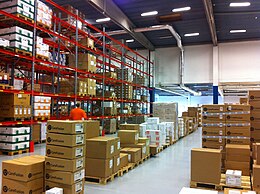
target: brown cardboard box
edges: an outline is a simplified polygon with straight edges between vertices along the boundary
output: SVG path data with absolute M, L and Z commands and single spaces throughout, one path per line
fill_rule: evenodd
M 226 130 L 225 126 L 221 127 L 215 126 L 217 127 L 202 127 L 202 134 L 206 136 L 225 136 Z
M 255 145 L 256 159 L 256 165 L 260 165 L 260 143 L 256 143 Z
M 248 105 L 239 105 L 235 104 L 237 105 L 226 105 L 226 111 L 229 112 L 249 112 L 250 110 L 250 106 Z
M 245 176 L 250 176 L 250 162 L 243 162 L 231 161 L 227 160 L 225 166 L 226 170 L 240 170 L 242 171 L 242 175 Z
M 4 102 L 6 102 L 3 104 L 10 106 L 30 106 L 30 94 L 15 94 L 0 93 L 0 99 Z
M 86 139 L 88 139 L 100 136 L 100 121 L 96 121 L 92 120 L 94 121 L 83 121 L 84 123 L 84 125 L 86 133 Z
M 214 142 L 202 141 L 202 147 L 205 148 L 210 148 L 223 150 L 226 144 L 224 140 L 222 143 L 216 142 Z
M 147 148 L 145 143 L 140 143 L 136 144 L 122 144 L 122 147 L 125 148 L 140 148 L 142 152 L 141 153 L 141 158 L 145 158 L 147 154 Z
M 225 112 L 226 108 L 225 110 L 225 105 L 204 105 L 202 106 L 202 110 L 203 112 L 216 113 Z
M 86 148 L 87 146 L 86 153 L 86 157 L 90 158 L 103 159 L 108 159 L 112 158 L 115 154 L 115 138 L 110 137 L 106 137 L 102 136 L 104 137 L 98 137 L 86 140 Z
M 91 65 L 91 63 L 95 63 L 95 61 L 93 59 L 91 54 L 79 54 L 78 57 L 78 64 L 77 68 L 80 70 L 90 71 L 93 69 L 90 67 L 94 65 Z M 75 56 L 73 55 L 69 55 L 69 61 L 70 67 L 71 67 L 75 68 L 76 66 L 75 60 Z
M 120 169 L 121 169 L 126 166 L 128 165 L 128 154 L 126 153 L 120 153 Z
M 255 90 L 251 90 L 250 92 L 249 90 L 249 102 L 253 101 L 257 101 L 260 100 L 260 91 Z
M 150 139 L 149 138 L 139 137 L 138 142 L 139 143 L 145 143 L 146 146 L 149 146 L 150 143 Z
M 40 142 L 41 140 L 41 124 L 34 124 L 36 125 L 32 125 L 32 141 L 35 142 Z
M 260 131 L 260 122 L 251 121 L 251 131 Z
M 71 148 L 70 147 L 66 147 L 50 145 L 46 145 L 46 156 L 59 158 L 68 159 L 75 159 L 80 158 L 84 156 L 85 156 L 86 148 L 85 146 L 79 146 Z
M 140 125 L 138 124 L 121 124 L 120 126 L 120 130 L 137 130 L 139 133 L 140 129 Z
M 46 181 L 55 182 L 64 184 L 69 185 L 71 185 L 83 180 L 85 176 L 85 169 L 81 169 L 77 171 L 72 173 L 72 172 L 57 171 L 51 170 L 46 169 L 45 178 Z
M 191 181 L 200 182 L 206 183 L 219 184 L 221 179 L 221 150 L 211 149 L 197 148 L 199 149 L 192 149 L 191 154 Z
M 109 159 L 100 159 L 86 158 L 86 168 L 85 166 L 86 172 L 86 176 L 102 178 L 106 178 L 112 175 L 113 171 L 113 158 Z
M 248 104 L 249 102 L 248 103 L 248 98 L 240 98 L 240 104 Z
M 142 156 L 141 151 L 141 149 L 139 148 L 123 148 L 122 150 L 121 148 L 121 153 L 127 153 L 131 155 L 131 159 L 130 161 L 131 163 L 135 163 L 141 160 L 141 154 Z
M 252 159 L 255 160 L 256 160 L 257 154 L 257 143 L 252 143 Z M 256 164 L 256 163 L 255 162 L 255 164 Z
M 117 137 L 113 138 L 116 139 L 114 141 L 115 155 L 119 155 L 120 153 L 121 145 L 120 140 L 121 139 Z
M 39 158 L 27 157 L 17 159 L 4 161 L 2 163 L 2 174 L 3 178 L 6 178 L 14 180 L 21 181 L 25 182 L 34 180 L 35 179 L 42 178 L 44 173 L 44 160 Z
M 250 157 L 250 146 L 248 145 L 232 145 L 228 144 L 230 145 L 226 145 L 226 152 L 227 154 L 231 154 L 232 156 L 232 154 L 244 156 Z
M 251 112 L 259 112 L 260 110 L 260 101 L 250 101 L 250 106 Z
M 258 190 L 259 192 L 260 188 L 260 165 L 255 165 L 254 163 L 253 168 L 253 186 L 254 190 Z
M 43 190 L 44 190 L 43 179 L 43 178 L 34 179 L 34 180 L 26 182 L 19 181 L 5 178 L 3 178 L 2 181 L 2 192 L 6 194 L 42 194 Z
M 79 134 L 75 135 L 67 134 L 48 133 L 47 132 L 47 137 L 46 141 L 47 145 L 55 145 L 69 147 L 73 147 L 83 145 L 85 144 L 85 134 Z
M 113 157 L 113 173 L 117 173 L 120 169 L 120 154 L 119 154 Z
M 87 132 L 85 130 L 85 129 L 84 125 L 82 121 L 72 121 L 54 120 L 49 120 L 47 124 L 47 132 L 49 133 L 53 133 L 70 134 L 78 134 Z
M 245 145 L 250 145 L 250 138 L 244 137 L 239 138 L 241 137 L 229 137 L 226 139 L 226 143 L 228 144 L 232 144 Z
M 227 114 L 226 117 L 226 122 L 234 121 L 245 122 L 250 122 L 250 114 Z
M 21 106 L 14 106 L 4 105 L 0 105 L 1 112 L 0 117 L 1 118 L 20 118 L 24 117 L 23 114 L 23 107 Z
M 68 172 L 74 172 L 80 169 L 85 168 L 85 157 L 80 158 L 72 160 L 49 157 L 46 157 L 45 162 L 45 168 L 49 170 L 65 171 Z
M 118 136 L 120 139 L 121 144 L 136 144 L 138 143 L 139 135 L 138 131 L 136 130 L 122 130 L 118 131 Z
M 156 155 L 158 152 L 159 147 L 156 145 L 149 145 L 151 155 Z
M 55 187 L 62 188 L 63 188 L 63 194 L 84 194 L 84 178 L 83 181 L 78 182 L 75 184 L 71 185 L 67 185 L 59 183 L 56 183 L 48 181 L 45 182 L 45 186 L 46 190 L 48 190 Z
M 204 114 L 202 117 L 202 121 L 203 123 L 220 122 L 225 122 L 226 120 L 226 118 L 224 114 L 222 113 L 212 113 L 210 114 Z
M 252 111 L 250 115 L 250 120 L 254 122 L 260 122 L 260 112 L 254 111 Z
M 226 126 L 226 135 L 229 136 L 235 136 L 246 137 L 250 137 L 250 126 L 237 126 L 239 127 L 233 126 Z
M 188 115 L 188 112 L 182 112 L 182 117 L 188 117 L 189 113 Z

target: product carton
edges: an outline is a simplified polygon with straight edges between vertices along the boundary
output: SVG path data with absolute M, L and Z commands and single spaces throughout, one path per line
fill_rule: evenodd
M 86 146 L 87 148 L 86 153 L 86 157 L 90 158 L 103 159 L 109 159 L 115 156 L 115 143 L 116 139 L 111 137 L 98 137 L 94 138 L 88 139 L 86 141 Z M 116 146 L 117 148 L 117 145 Z
M 246 162 L 250 162 L 250 146 L 248 145 L 235 145 L 229 144 L 227 145 L 226 146 L 226 159 L 229 161 Z
M 86 148 L 85 146 L 79 146 L 71 148 L 69 147 L 64 147 L 51 145 L 47 145 L 46 148 L 46 156 L 59 158 L 68 159 L 75 159 L 80 158 L 84 156 L 85 156 L 85 152 Z
M 202 122 L 205 123 L 220 122 L 226 122 L 226 117 L 224 113 L 203 113 L 202 116 Z
M 140 125 L 138 124 L 121 124 L 120 126 L 120 130 L 138 130 L 138 133 L 140 129 Z
M 72 172 L 57 171 L 51 170 L 46 169 L 45 178 L 46 181 L 61 183 L 63 184 L 70 185 L 77 183 L 78 181 L 82 181 L 85 176 L 85 169 L 82 169 L 72 173 Z
M 250 92 L 249 90 L 249 102 L 254 101 L 259 101 L 260 99 L 260 91 L 255 90 L 251 90 Z
M 115 136 L 114 141 L 115 155 L 121 154 L 120 153 L 121 145 L 120 138 L 116 137 Z
M 250 137 L 250 126 L 226 126 L 226 135 L 229 136 L 235 136 L 246 137 Z
M 226 113 L 226 122 L 235 122 L 233 121 L 242 122 L 250 122 L 250 115 L 249 113 L 237 114 L 233 114 L 232 112 L 230 113 Z
M 131 148 L 140 148 L 142 152 L 141 153 L 141 158 L 145 158 L 147 154 L 147 148 L 146 144 L 142 143 L 137 143 L 139 144 L 122 144 L 122 147 L 125 148 L 125 147 L 128 148 L 126 147 Z
M 242 189 L 244 190 L 232 189 L 225 188 L 224 190 L 224 194 L 256 194 L 256 192 L 254 191 L 249 191 Z
M 5 101 L 4 105 L 13 106 L 30 106 L 30 95 L 28 94 L 14 94 L 0 93 L 0 98 L 4 103 Z
M 202 106 L 202 110 L 203 112 L 218 113 L 225 112 L 225 105 L 204 105 Z
M 155 155 L 158 154 L 159 146 L 155 145 L 149 145 L 151 155 Z
M 260 165 L 258 165 L 254 164 L 253 167 L 253 179 L 252 177 L 253 183 L 253 189 L 259 191 L 260 189 Z
M 45 186 L 46 190 L 56 187 L 63 188 L 63 194 L 84 194 L 84 180 L 80 181 L 75 184 L 71 185 L 67 185 L 59 183 L 56 183 L 48 181 L 45 182 Z
M 47 124 L 47 132 L 49 133 L 53 133 L 70 134 L 74 134 L 85 133 L 85 129 L 84 125 L 82 121 L 71 121 L 53 120 L 49 120 Z
M 86 158 L 86 168 L 85 166 L 86 172 L 86 176 L 102 178 L 106 178 L 112 175 L 113 171 L 113 158 L 109 159 L 100 159 Z
M 113 157 L 113 173 L 117 173 L 120 169 L 120 154 L 119 154 Z
M 46 191 L 45 194 L 63 194 L 63 190 L 64 189 L 55 187 L 51 189 Z
M 233 170 L 237 170 L 241 171 L 243 176 L 250 176 L 250 162 L 244 162 L 230 161 L 226 161 L 225 166 L 226 169 Z
M 120 153 L 120 169 L 122 169 L 122 168 L 127 166 L 128 164 L 128 154 L 124 153 Z
M 74 172 L 85 167 L 85 157 L 80 158 L 72 160 L 57 158 L 50 157 L 46 157 L 45 162 L 45 168 L 49 170 L 65 171 L 68 172 Z
M 72 135 L 66 134 L 48 133 L 47 136 L 47 142 L 46 140 L 47 145 L 55 145 L 69 147 L 73 147 L 83 145 L 85 144 L 85 135 L 83 134 Z
M 139 132 L 136 130 L 121 130 L 119 131 L 118 132 L 118 137 L 120 138 L 120 142 L 123 144 L 137 144 L 138 142 L 139 136 Z
M 249 114 L 250 110 L 250 106 L 248 105 L 239 105 L 235 104 L 237 105 L 226 105 L 226 111 L 229 112 L 237 112 L 235 113 L 242 112 L 248 112 Z
M 225 136 L 226 130 L 225 126 L 210 126 L 208 127 L 202 127 L 202 134 L 206 136 Z
M 242 172 L 237 170 L 227 170 L 226 173 L 226 185 L 228 186 L 237 187 L 241 187 L 241 180 Z
M 220 150 L 212 149 L 198 148 L 196 149 L 192 149 L 191 154 L 191 181 L 209 183 L 215 184 L 219 184 L 221 179 L 221 152 Z
M 229 144 L 245 145 L 250 145 L 250 141 L 251 142 L 249 137 L 232 137 L 228 136 L 226 140 L 226 143 Z
M 128 160 L 130 161 L 128 162 L 135 163 L 141 160 L 141 154 L 142 156 L 141 151 L 141 149 L 139 148 L 122 148 L 120 152 L 122 153 L 126 153 L 130 155 L 131 156 L 128 156 L 130 160 Z
M 88 139 L 100 136 L 100 121 L 96 121 L 92 120 L 94 121 L 83 121 L 85 130 L 86 132 L 86 139 Z

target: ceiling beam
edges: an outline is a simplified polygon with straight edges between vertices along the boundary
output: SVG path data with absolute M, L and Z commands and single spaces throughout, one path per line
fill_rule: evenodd
M 233 16 L 240 15 L 251 15 L 260 14 L 260 11 L 235 11 L 237 12 L 231 11 L 233 12 L 215 12 L 214 15 L 217 16 L 230 16 L 235 15 Z
M 211 0 L 203 0 L 206 15 L 210 30 L 212 39 L 213 45 L 216 46 L 218 45 L 218 41 L 217 36 L 216 27 L 215 23 L 214 14 L 212 2 Z
M 146 48 L 149 50 L 153 51 L 156 49 L 155 48 L 152 44 L 142 33 L 138 33 L 133 31 L 136 27 L 130 20 L 121 10 L 112 0 L 87 0 L 90 4 L 103 14 L 110 18 L 111 18 L 111 20 L 123 29 L 127 31 L 132 37 Z

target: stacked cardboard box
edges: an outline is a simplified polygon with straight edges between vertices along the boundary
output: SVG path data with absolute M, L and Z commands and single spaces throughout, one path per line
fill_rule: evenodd
M 33 32 L 22 28 L 17 26 L 16 26 L 8 28 L 0 29 L 0 38 L 3 38 L 10 41 L 10 47 L 28 52 L 32 52 L 33 38 Z
M 36 124 L 32 125 L 31 136 L 31 141 L 36 142 L 34 143 L 39 143 L 45 141 L 46 139 L 47 123 L 45 122 L 41 122 L 40 124 Z
M 252 142 L 260 142 L 260 91 L 249 91 L 249 102 L 251 109 L 251 119 L 250 117 L 251 123 L 251 138 Z
M 93 49 L 95 48 L 95 44 L 93 39 L 86 37 L 84 38 L 83 38 L 78 42 L 81 44 L 86 47 Z
M 240 104 L 247 104 L 245 105 L 249 104 L 249 101 L 248 100 L 250 99 L 246 98 L 240 98 Z
M 174 136 L 176 135 L 175 133 L 174 126 L 174 122 L 163 122 L 165 123 L 166 131 L 166 143 L 173 144 L 173 142 L 177 140 L 178 139 Z
M 115 89 L 115 93 L 117 98 L 124 99 L 133 99 L 133 86 L 125 84 L 126 85 L 120 86 L 116 86 Z
M 83 194 L 84 192 L 85 163 L 85 156 L 86 146 L 85 148 L 86 129 L 82 121 L 61 121 L 49 120 L 47 128 L 48 132 L 47 135 L 46 158 L 45 165 L 46 169 L 45 176 L 46 181 L 45 184 L 47 190 L 54 187 L 64 188 L 64 194 Z
M 31 133 L 30 127 L 1 127 L 0 130 L 0 149 L 2 150 L 9 151 L 13 151 L 20 150 L 29 149 L 30 135 L 30 131 Z
M 37 13 L 37 23 L 43 25 L 45 27 L 51 28 L 52 26 L 52 17 L 53 13 L 52 9 L 42 2 L 38 0 Z
M 51 110 L 50 112 L 51 108 L 51 97 L 35 96 L 34 97 L 34 115 L 32 115 L 36 118 L 50 118 Z
M 187 135 L 186 128 L 186 123 L 185 125 L 183 117 L 179 118 L 178 119 L 178 136 L 179 138 L 183 137 Z
M 0 72 L 0 84 L 7 84 L 8 86 L 9 82 L 9 74 L 8 73 Z
M 120 139 L 116 137 L 97 137 L 95 138 L 87 139 L 86 142 L 86 176 L 88 177 L 103 178 L 107 178 L 113 174 L 117 173 L 119 171 L 120 165 Z
M 117 129 L 117 119 L 105 119 L 104 122 L 104 128 L 106 133 L 109 134 L 115 133 Z
M 14 14 L 18 14 L 32 20 L 34 19 L 34 1 L 26 0 L 14 0 L 10 1 L 2 1 L 0 4 L 0 9 L 8 13 Z
M 30 96 L 29 94 L 13 94 L 1 93 L 0 95 L 0 99 L 5 103 L 1 105 L 0 104 L 0 109 L 2 110 L 0 114 L 0 118 L 4 119 L 5 118 L 30 118 L 31 116 Z
M 48 45 L 44 43 L 43 42 L 43 38 L 39 37 L 37 37 L 36 52 L 37 55 L 41 57 L 44 57 L 45 59 L 49 59 L 50 54 L 49 53 L 49 45 Z
M 103 102 L 101 101 L 97 101 L 97 102 L 93 107 L 93 115 L 99 116 L 102 115 L 102 107 L 105 107 L 104 108 L 104 115 L 110 116 L 115 115 L 117 115 L 117 102 L 115 101 L 107 101 Z M 101 105 L 103 104 L 103 106 Z
M 141 85 L 145 85 L 145 77 L 137 74 L 134 74 L 133 77 L 133 83 Z
M 123 68 L 125 69 L 116 69 L 117 77 L 118 80 L 124 80 L 128 82 L 133 82 L 133 74 L 132 69 L 128 68 Z M 123 73 L 123 78 L 122 76 Z
M 89 54 L 84 54 L 82 53 L 78 55 L 78 64 L 77 69 L 84 71 L 92 72 L 96 72 L 96 56 Z M 69 66 L 75 68 L 76 68 L 76 64 L 75 57 L 74 55 L 69 55 Z
M 44 160 L 45 160 L 44 156 L 40 156 L 34 155 L 36 156 L 29 156 L 21 158 L 11 160 L 3 161 L 2 164 L 2 193 L 36 193 L 41 194 L 44 190 Z
M 260 144 L 258 143 L 254 143 L 253 150 L 253 157 L 254 161 L 253 166 L 252 182 L 253 190 L 258 191 L 256 192 L 260 192 Z
M 250 176 L 250 146 L 248 145 L 239 145 L 227 144 L 226 147 L 226 161 L 225 166 L 226 170 L 238 170 L 242 171 L 242 175 L 245 176 Z

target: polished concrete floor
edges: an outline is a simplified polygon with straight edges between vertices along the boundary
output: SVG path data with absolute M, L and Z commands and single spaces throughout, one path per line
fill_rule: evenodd
M 86 184 L 85 189 L 85 194 L 155 194 L 178 194 L 183 187 L 189 187 L 190 177 L 190 152 L 192 148 L 201 147 L 201 129 L 182 139 L 172 146 L 162 152 L 156 157 L 152 158 L 123 176 L 124 177 L 117 178 L 112 182 L 106 185 L 102 185 Z M 45 155 L 45 144 L 41 145 L 35 145 L 35 154 Z M 0 155 L 0 162 L 4 160 L 21 157 L 21 155 L 11 157 Z M 30 154 L 23 154 L 24 156 Z M 1 170 L 1 163 L 0 168 Z

